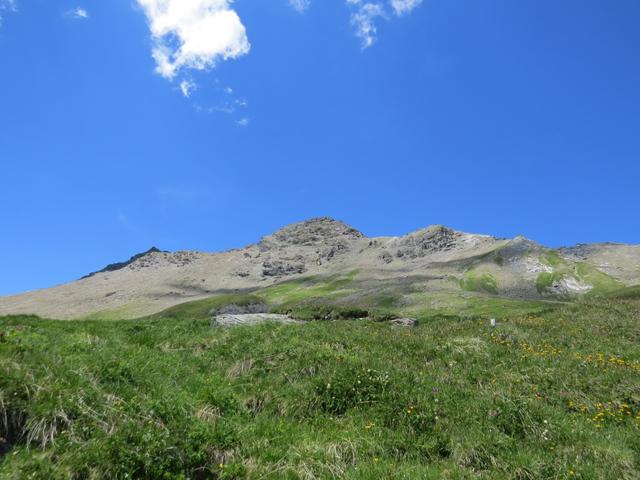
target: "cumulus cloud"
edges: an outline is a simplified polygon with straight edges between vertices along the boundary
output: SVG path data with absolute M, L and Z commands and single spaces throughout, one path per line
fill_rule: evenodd
M 248 53 L 250 49 L 250 45 L 245 28 L 239 16 L 231 7 L 232 0 L 136 0 L 147 16 L 153 43 L 152 55 L 156 62 L 156 71 L 165 78 L 172 79 L 183 69 L 203 70 L 214 67 L 218 61 L 237 58 Z

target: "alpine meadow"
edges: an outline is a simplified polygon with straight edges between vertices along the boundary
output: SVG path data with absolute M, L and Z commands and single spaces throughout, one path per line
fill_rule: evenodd
M 636 0 L 457 0 L 134 0 L 130 1 L 0 0 L 0 397 L 0 480 L 640 480 L 640 87 L 640 3 Z

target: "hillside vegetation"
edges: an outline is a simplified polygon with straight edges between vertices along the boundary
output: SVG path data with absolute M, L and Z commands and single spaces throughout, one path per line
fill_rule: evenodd
M 348 302 L 337 306 L 313 296 L 326 290 L 303 296 L 305 285 L 295 285 L 247 296 L 225 296 L 180 306 L 152 317 L 135 321 L 55 321 L 26 316 L 0 317 L 0 479 L 283 479 L 422 479 L 426 478 L 547 479 L 638 479 L 640 466 L 640 296 L 636 288 L 571 304 L 521 305 L 516 309 L 493 304 L 500 316 L 497 327 L 490 328 L 487 316 L 470 309 L 466 315 L 438 315 L 428 308 L 415 310 L 421 323 L 415 328 L 397 328 L 382 320 L 322 320 L 294 325 L 264 324 L 256 327 L 210 328 L 209 312 L 227 303 L 266 301 L 274 308 L 311 312 L 321 307 L 349 318 Z M 380 301 L 373 317 L 383 320 L 395 311 L 394 301 Z M 333 284 L 331 294 L 348 295 L 348 282 Z

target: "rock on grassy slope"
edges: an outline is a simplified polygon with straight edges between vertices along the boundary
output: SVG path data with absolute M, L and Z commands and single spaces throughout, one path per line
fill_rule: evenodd
M 28 313 L 53 318 L 134 318 L 156 313 L 178 304 L 229 293 L 263 292 L 273 303 L 279 304 L 311 297 L 335 297 L 348 304 L 395 305 L 408 310 L 425 308 L 439 310 L 469 302 L 562 300 L 590 293 L 604 293 L 640 283 L 640 246 L 608 244 L 580 245 L 576 247 L 552 250 L 519 236 L 512 240 L 460 232 L 441 226 L 432 226 L 403 236 L 370 238 L 344 223 L 328 218 L 317 218 L 288 226 L 247 247 L 220 253 L 150 251 L 74 282 L 55 287 L 0 299 L 0 315 Z

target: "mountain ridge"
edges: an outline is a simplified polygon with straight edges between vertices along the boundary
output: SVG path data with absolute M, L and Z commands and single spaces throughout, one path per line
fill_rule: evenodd
M 440 225 L 432 225 L 401 236 L 369 237 L 346 223 L 327 217 L 317 217 L 288 225 L 243 248 L 213 253 L 190 251 L 165 252 L 155 247 L 132 257 L 128 261 L 111 264 L 76 281 L 50 288 L 7 297 L 0 297 L 0 314 L 26 313 L 61 319 L 109 316 L 126 319 L 152 314 L 180 303 L 232 292 L 253 292 L 294 281 L 299 282 L 312 277 L 317 285 L 358 272 L 350 281 L 350 291 L 337 296 L 348 302 L 393 297 L 402 305 L 429 305 L 447 303 L 447 298 L 496 298 L 525 301 L 564 300 L 640 284 L 640 246 L 608 243 L 600 244 L 579 244 L 573 247 L 549 248 L 520 235 L 512 239 L 462 232 Z

